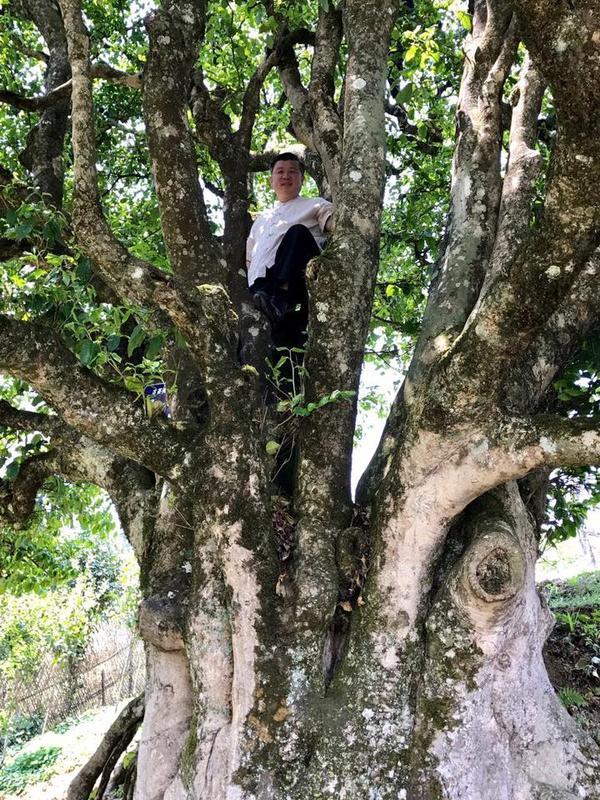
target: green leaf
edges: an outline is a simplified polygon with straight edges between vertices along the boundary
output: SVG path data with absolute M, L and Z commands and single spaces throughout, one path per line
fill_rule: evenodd
M 21 223 L 15 228 L 15 237 L 18 241 L 26 238 L 30 235 L 34 228 L 34 224 L 32 220 L 28 220 Z
M 117 349 L 119 345 L 122 337 L 118 334 L 112 334 L 107 337 L 106 343 L 106 347 L 109 352 L 113 352 Z
M 419 54 L 420 56 L 420 51 L 417 45 L 413 44 L 407 50 L 405 54 L 404 59 L 405 63 L 409 63 L 415 59 Z
M 146 351 L 145 358 L 149 360 L 152 360 L 156 358 L 160 352 L 163 346 L 164 342 L 164 337 L 159 334 L 154 336 L 150 339 L 148 347 Z
M 280 444 L 273 440 L 271 440 L 266 443 L 265 449 L 268 455 L 272 456 L 276 455 L 280 448 Z
M 91 276 L 91 261 L 87 258 L 83 258 L 77 267 L 76 274 L 78 279 L 83 283 L 87 283 Z
M 396 95 L 395 98 L 396 103 L 400 105 L 404 105 L 410 101 L 412 97 L 414 89 L 413 83 L 409 82 L 402 87 Z
M 144 388 L 144 382 L 140 378 L 132 376 L 124 377 L 124 384 L 126 389 L 134 392 L 138 394 L 143 394 Z
M 6 477 L 9 481 L 14 479 L 18 476 L 20 469 L 20 463 L 16 460 L 11 462 L 8 466 L 6 470 Z
M 464 11 L 457 11 L 456 14 L 459 21 L 463 27 L 466 31 L 471 32 L 472 30 L 472 18 L 470 14 Z
M 91 365 L 99 351 L 98 345 L 94 342 L 88 339 L 82 343 L 82 345 L 79 354 L 80 359 L 83 364 L 87 366 Z
M 134 328 L 129 340 L 127 350 L 127 354 L 130 358 L 137 347 L 139 347 L 143 341 L 146 335 L 142 327 L 138 324 Z

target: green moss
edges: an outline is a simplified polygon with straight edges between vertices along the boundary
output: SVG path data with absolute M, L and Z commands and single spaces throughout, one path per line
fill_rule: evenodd
M 198 742 L 197 729 L 197 716 L 195 712 L 191 718 L 190 731 L 181 752 L 180 761 L 180 771 L 184 782 L 189 788 L 193 780 L 195 768 L 195 759 Z

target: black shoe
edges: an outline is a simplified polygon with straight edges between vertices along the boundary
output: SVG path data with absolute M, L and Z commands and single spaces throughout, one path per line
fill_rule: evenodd
M 258 290 L 253 295 L 253 301 L 256 308 L 263 312 L 270 322 L 275 323 L 279 323 L 283 318 L 285 311 L 279 308 L 272 296 L 263 291 Z

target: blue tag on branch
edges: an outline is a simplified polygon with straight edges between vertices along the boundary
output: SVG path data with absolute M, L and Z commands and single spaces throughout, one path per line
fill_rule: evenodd
M 171 418 L 171 413 L 168 404 L 168 398 L 165 384 L 162 382 L 158 382 L 144 387 L 144 399 L 145 409 L 148 417 L 151 418 L 157 413 L 161 413 L 165 416 Z

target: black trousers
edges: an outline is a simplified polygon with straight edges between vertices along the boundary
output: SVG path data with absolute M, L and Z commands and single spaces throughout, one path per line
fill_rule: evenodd
M 306 267 L 309 261 L 320 253 L 320 249 L 308 228 L 300 224 L 289 227 L 278 248 L 273 266 L 267 270 L 266 276 L 255 280 L 249 290 L 253 294 L 257 291 L 264 291 L 277 301 L 285 297 L 289 311 L 281 322 L 272 325 L 272 336 L 275 347 L 303 347 L 306 340 L 306 330 L 308 322 L 308 297 L 305 278 Z M 288 283 L 288 290 L 282 290 L 281 285 Z
M 281 368 L 277 389 L 269 388 L 267 402 L 273 403 L 291 394 L 294 386 L 297 393 L 301 387 L 300 373 L 307 336 L 308 314 L 308 296 L 305 277 L 307 262 L 320 253 L 320 249 L 307 226 L 298 224 L 289 228 L 278 247 L 274 265 L 268 269 L 265 277 L 256 279 L 250 288 L 252 295 L 257 291 L 267 292 L 275 301 L 282 301 L 288 310 L 281 321 L 271 324 L 273 350 L 271 354 L 272 364 L 277 363 L 282 354 L 288 358 Z M 284 435 L 277 455 L 272 477 L 274 483 L 282 493 L 290 497 L 293 493 L 296 452 L 293 436 Z M 292 348 L 298 348 L 297 352 L 287 352 Z M 287 290 L 282 290 L 281 286 L 287 283 Z

